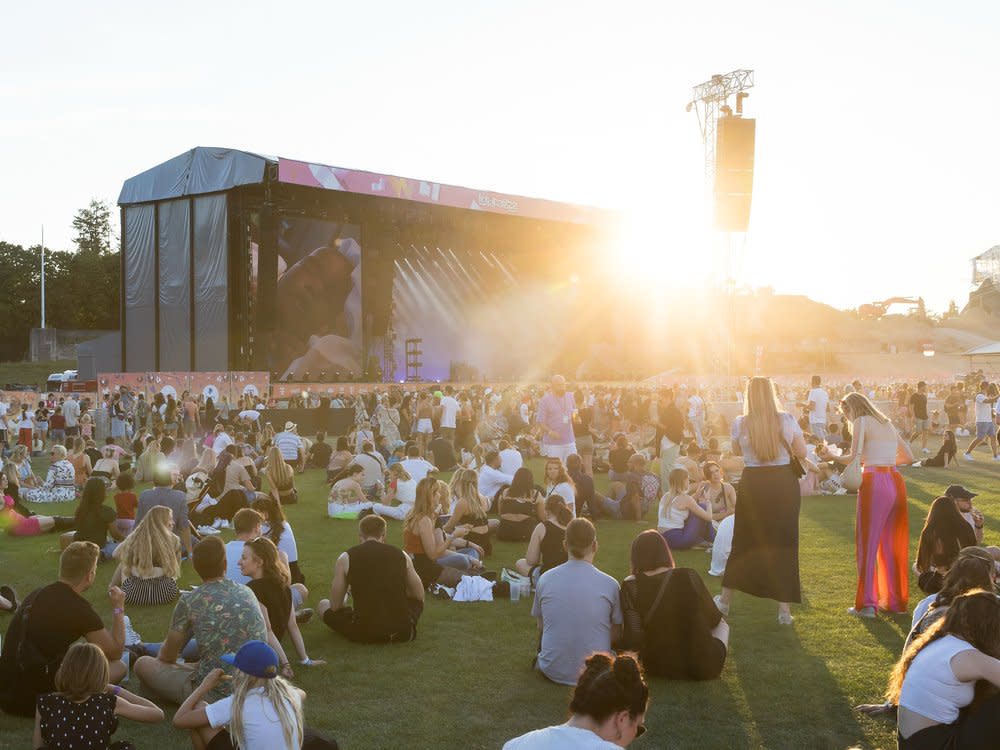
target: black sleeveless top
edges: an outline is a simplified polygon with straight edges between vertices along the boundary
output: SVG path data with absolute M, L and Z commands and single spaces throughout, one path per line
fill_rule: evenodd
M 565 529 L 550 521 L 546 520 L 544 524 L 546 532 L 540 543 L 541 559 L 541 573 L 568 561 L 568 554 L 563 544 L 565 537 Z
M 349 566 L 347 578 L 352 594 L 354 609 L 354 620 L 362 632 L 367 632 L 373 641 L 387 640 L 394 634 L 409 632 L 411 625 L 406 596 L 406 560 L 403 552 L 396 547 L 373 540 L 368 540 L 348 550 Z
M 492 547 L 491 536 L 487 527 L 487 532 L 483 533 L 471 531 L 465 535 L 465 539 L 482 547 L 487 555 L 492 554 Z M 480 516 L 466 515 L 458 520 L 458 525 L 468 525 L 475 528 L 479 527 L 488 526 L 488 518 L 484 515 Z

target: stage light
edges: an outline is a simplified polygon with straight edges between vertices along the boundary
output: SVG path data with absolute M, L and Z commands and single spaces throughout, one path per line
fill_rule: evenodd
M 286 382 L 290 382 L 294 380 L 294 373 L 293 371 L 289 371 L 286 376 L 285 381 Z
M 327 382 L 327 371 L 323 370 L 320 372 L 319 379 L 320 377 L 320 382 Z
M 305 382 L 309 382 L 310 380 L 310 373 L 311 372 L 307 371 L 304 373 L 303 380 Z

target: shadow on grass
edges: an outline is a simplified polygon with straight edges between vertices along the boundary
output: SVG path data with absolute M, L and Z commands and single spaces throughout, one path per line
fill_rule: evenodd
M 765 748 L 827 748 L 841 750 L 860 742 L 865 747 L 865 733 L 853 712 L 851 701 L 831 674 L 823 658 L 807 652 L 794 628 L 783 628 L 765 636 L 767 644 L 754 644 L 753 650 L 759 652 L 759 658 L 741 658 L 737 678 L 759 737 L 759 746 Z

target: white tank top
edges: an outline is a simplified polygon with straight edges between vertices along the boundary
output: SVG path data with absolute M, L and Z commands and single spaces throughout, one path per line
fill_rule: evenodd
M 953 723 L 958 719 L 960 710 L 973 702 L 975 683 L 958 681 L 951 667 L 951 660 L 958 653 L 976 649 L 966 641 L 951 635 L 947 635 L 925 647 L 913 660 L 902 684 L 899 705 L 929 719 L 945 724 Z
M 685 509 L 681 509 L 674 507 L 673 500 L 669 500 L 666 504 L 665 513 L 662 509 L 664 504 L 661 504 L 661 510 L 658 517 L 658 528 L 662 530 L 679 529 L 683 528 L 689 516 L 689 511 Z
M 898 446 L 898 440 L 896 430 L 890 423 L 883 424 L 871 417 L 866 415 L 859 418 L 859 426 L 863 425 L 862 463 L 866 466 L 895 466 Z

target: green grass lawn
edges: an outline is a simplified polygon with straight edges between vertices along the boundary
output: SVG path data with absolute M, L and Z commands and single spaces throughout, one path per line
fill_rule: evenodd
M 859 621 L 844 614 L 855 593 L 853 496 L 805 498 L 800 521 L 803 604 L 793 608 L 796 623 L 789 628 L 777 626 L 775 604 L 738 594 L 732 606 L 730 656 L 721 680 L 705 684 L 652 681 L 647 736 L 633 745 L 637 748 L 806 748 L 895 747 L 893 727 L 853 714 L 852 705 L 878 699 L 908 629 L 908 616 Z M 337 738 L 343 748 L 460 748 L 497 750 L 508 737 L 565 719 L 569 690 L 548 683 L 532 672 L 531 661 L 537 637 L 529 601 L 462 604 L 429 599 L 415 643 L 389 646 L 360 646 L 347 643 L 315 620 L 303 629 L 310 656 L 327 659 L 328 666 L 311 670 L 299 667 L 296 682 L 307 691 L 307 723 Z M 327 519 L 323 473 L 314 470 L 299 478 L 301 504 L 288 508 L 313 604 L 327 593 L 334 558 L 356 540 L 356 523 Z M 911 560 L 927 507 L 941 488 L 958 481 L 982 494 L 978 503 L 987 518 L 987 542 L 998 543 L 1000 504 L 991 491 L 998 470 L 983 452 L 979 461 L 956 470 L 906 469 L 910 500 Z M 0 583 L 14 584 L 22 595 L 56 578 L 58 549 L 55 535 L 28 539 L 0 538 Z M 619 579 L 627 574 L 629 543 L 647 523 L 600 522 L 597 566 Z M 131 739 L 141 748 L 186 747 L 186 739 L 167 723 L 152 728 L 124 722 L 117 736 Z M 128 608 L 134 626 L 148 642 L 163 638 L 172 608 Z M 0 715 L 0 749 L 29 747 L 31 724 Z M 714 593 L 720 580 L 707 577 L 709 555 L 702 551 L 677 553 L 677 563 L 700 571 Z M 98 582 L 87 595 L 104 617 L 111 617 L 105 591 L 113 567 L 101 565 Z M 488 567 L 510 566 L 523 552 L 522 544 L 497 543 Z M 390 521 L 389 542 L 401 543 L 401 523 Z M 71 506 L 35 508 L 41 512 L 70 513 Z M 195 583 L 195 573 L 185 564 L 183 584 Z M 911 579 L 911 607 L 921 596 Z
M 60 373 L 68 369 L 76 369 L 76 359 L 70 360 L 57 360 L 45 362 L 6 362 L 0 363 L 0 388 L 7 383 L 29 385 L 34 385 L 44 390 L 48 375 L 54 373 Z

